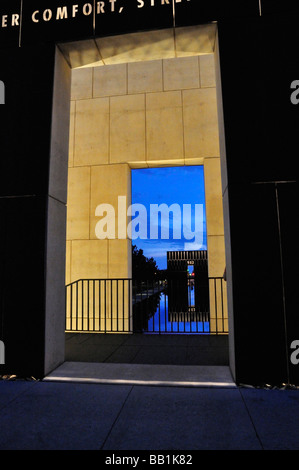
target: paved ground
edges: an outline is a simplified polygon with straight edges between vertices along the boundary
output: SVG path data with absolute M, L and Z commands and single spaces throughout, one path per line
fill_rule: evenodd
M 217 336 L 213 335 L 165 334 L 100 334 L 78 333 L 66 333 L 66 346 L 65 361 L 120 363 L 183 365 L 228 365 L 229 361 L 228 354 L 228 335 L 222 335 Z
M 199 347 L 194 338 L 185 343 L 185 339 L 143 339 L 139 337 L 107 338 L 101 341 L 102 349 L 95 348 L 98 337 L 85 338 L 76 336 L 67 348 L 69 357 L 77 355 L 83 361 L 65 362 L 42 381 L 28 380 L 0 380 L 0 450 L 101 450 L 97 463 L 101 465 L 103 456 L 123 455 L 122 450 L 136 456 L 143 455 L 141 451 L 159 452 L 168 451 L 193 453 L 204 450 L 299 450 L 299 390 L 261 389 L 236 387 L 227 365 L 214 365 L 208 338 L 201 343 L 201 354 L 196 356 Z M 126 357 L 126 362 L 119 362 L 120 357 Z M 102 356 L 102 363 L 97 361 Z M 74 348 L 76 341 L 78 348 Z
M 37 450 L 102 450 L 114 452 L 126 450 L 137 452 L 142 450 L 159 451 L 234 450 L 299 450 L 299 390 L 273 390 L 240 388 L 231 383 L 220 386 L 216 384 L 186 385 L 169 385 L 169 373 L 166 382 L 159 385 L 136 385 L 133 380 L 119 384 L 115 382 L 105 383 L 77 381 L 36 381 L 0 381 L 0 450 L 30 449 Z M 209 376 L 206 371 L 205 379 Z
M 104 384 L 147 385 L 191 387 L 220 387 L 231 388 L 236 386 L 233 380 L 228 366 L 191 366 L 171 365 L 131 364 L 72 362 L 66 362 L 44 378 L 45 381 L 66 382 L 72 382 Z

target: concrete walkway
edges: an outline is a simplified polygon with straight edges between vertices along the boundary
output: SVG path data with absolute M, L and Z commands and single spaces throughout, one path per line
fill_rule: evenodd
M 66 333 L 65 360 L 71 362 L 88 362 L 109 363 L 138 364 L 191 365 L 228 365 L 229 361 L 228 346 L 228 335 L 211 335 L 167 334 L 108 334 L 86 333 Z
M 46 381 L 92 383 L 96 384 L 137 385 L 183 387 L 235 387 L 229 368 L 221 366 L 186 366 L 164 365 L 136 364 L 121 364 L 74 362 L 66 362 L 59 367 L 44 379 Z
M 198 450 L 299 450 L 299 390 L 271 390 L 237 387 L 233 382 L 227 367 L 205 367 L 167 366 L 149 368 L 143 365 L 105 364 L 83 364 L 65 363 L 42 381 L 0 380 L 0 449 L 67 450 L 102 450 L 97 463 L 103 463 L 101 457 L 126 450 L 138 456 L 138 451 L 147 450 L 152 452 L 175 451 L 192 453 Z

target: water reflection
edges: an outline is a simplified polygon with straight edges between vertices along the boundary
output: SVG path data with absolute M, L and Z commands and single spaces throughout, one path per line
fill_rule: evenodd
M 210 333 L 209 313 L 207 308 L 199 310 L 196 303 L 196 290 L 193 282 L 186 284 L 168 285 L 164 291 L 147 297 L 142 300 L 135 303 L 134 308 L 134 331 L 160 333 Z

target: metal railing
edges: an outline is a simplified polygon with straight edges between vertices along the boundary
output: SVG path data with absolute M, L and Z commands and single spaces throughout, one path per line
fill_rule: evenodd
M 159 333 L 228 334 L 228 322 L 226 292 L 226 285 L 222 277 L 211 277 L 204 280 L 205 281 L 190 279 L 186 282 L 173 280 L 163 281 L 134 281 L 130 279 L 84 279 L 78 280 L 66 286 L 66 331 L 71 331 L 113 333 Z
M 66 286 L 66 331 L 71 331 L 112 332 L 132 332 L 132 279 L 80 279 Z
M 228 334 L 228 323 L 226 289 L 226 285 L 222 277 L 210 277 L 201 282 L 200 280 L 190 279 L 187 283 L 180 280 L 168 280 L 158 292 L 154 294 L 150 283 L 144 283 L 144 288 L 138 302 L 133 302 L 133 324 L 135 332 L 152 333 L 178 333 L 201 334 Z M 148 291 L 151 295 L 147 295 Z

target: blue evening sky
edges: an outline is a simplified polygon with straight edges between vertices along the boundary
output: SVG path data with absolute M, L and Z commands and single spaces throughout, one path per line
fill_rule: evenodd
M 153 257 L 156 261 L 160 269 L 167 269 L 166 252 L 174 250 L 194 250 L 207 248 L 205 205 L 204 176 L 204 171 L 203 166 L 185 166 L 183 167 L 173 167 L 142 169 L 132 170 L 132 204 L 140 203 L 146 207 L 147 211 L 148 232 L 147 239 L 142 239 L 138 238 L 132 241 L 138 248 L 142 248 L 146 257 Z M 179 204 L 181 208 L 181 217 L 182 235 L 180 239 L 174 239 L 172 229 L 172 220 L 170 223 L 169 240 L 161 239 L 161 220 L 159 220 L 159 238 L 151 240 L 149 228 L 150 222 L 150 204 L 166 204 L 169 206 L 172 204 Z M 184 238 L 183 221 L 194 233 L 196 229 L 198 235 L 192 239 L 188 239 Z M 191 213 L 191 227 L 189 219 L 183 218 L 183 204 L 190 204 Z M 195 220 L 195 204 L 202 205 L 202 215 Z M 137 212 L 132 218 L 139 217 Z M 199 228 L 201 232 L 199 235 Z

